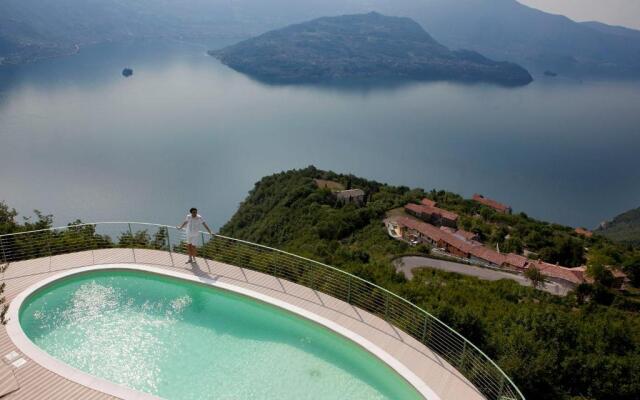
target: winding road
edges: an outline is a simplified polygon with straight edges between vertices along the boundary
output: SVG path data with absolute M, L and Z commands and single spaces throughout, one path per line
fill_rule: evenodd
M 413 256 L 407 256 L 396 259 L 394 263 L 397 272 L 402 272 L 407 279 L 412 279 L 414 270 L 419 268 L 428 267 L 448 272 L 458 273 L 463 275 L 476 277 L 483 280 L 495 281 L 503 279 L 509 279 L 514 281 L 523 286 L 531 286 L 529 280 L 522 275 L 477 266 L 425 257 Z M 547 282 L 539 289 L 555 295 L 565 296 L 572 288 L 555 282 Z

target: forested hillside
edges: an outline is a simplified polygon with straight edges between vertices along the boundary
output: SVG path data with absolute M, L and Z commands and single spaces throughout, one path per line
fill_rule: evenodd
M 535 220 L 523 214 L 501 215 L 452 193 L 391 186 L 350 176 L 324 172 L 310 167 L 303 170 L 290 171 L 266 177 L 257 184 L 221 233 L 282 248 L 341 268 L 387 288 L 432 313 L 474 342 L 502 367 L 529 399 L 607 399 L 636 400 L 640 392 L 640 314 L 631 294 L 619 294 L 608 288 L 605 279 L 584 287 L 564 298 L 555 296 L 505 280 L 492 282 L 427 269 L 416 272 L 413 280 L 409 281 L 395 271 L 391 261 L 394 256 L 416 251 L 405 243 L 389 238 L 381 222 L 387 211 L 425 196 L 436 199 L 441 207 L 455 211 L 461 215 L 460 224 L 479 233 L 489 242 L 497 241 L 507 245 L 503 233 L 510 232 L 510 240 L 518 240 L 523 247 L 535 249 L 542 258 L 621 264 L 631 276 L 636 277 L 640 262 L 638 250 L 628 246 L 616 245 L 598 234 L 589 239 L 578 235 L 570 228 Z M 0 234 L 51 227 L 52 217 L 36 213 L 36 220 L 20 222 L 15 211 L 0 200 Z M 365 207 L 337 203 L 332 192 L 315 186 L 314 177 L 336 181 L 346 188 L 361 188 L 369 198 Z M 138 232 L 135 237 L 123 235 L 115 245 L 131 245 L 131 240 L 144 247 L 153 246 L 153 239 L 144 232 Z M 107 242 L 111 239 L 97 237 L 91 227 L 68 230 L 54 238 L 64 242 L 68 236 L 82 235 Z
M 446 80 L 472 82 L 490 82 L 510 86 L 526 85 L 532 81 L 531 75 L 519 65 L 491 60 L 474 51 L 452 51 L 436 41 L 417 23 L 409 18 L 392 17 L 373 12 L 372 13 L 320 18 L 300 24 L 294 24 L 210 53 L 232 68 L 261 80 L 273 83 L 331 83 L 351 81 L 385 82 L 389 80 L 399 81 L 414 80 Z
M 629 243 L 637 246 L 640 245 L 640 207 L 621 214 L 617 216 L 611 221 L 606 222 L 598 231 L 601 234 L 616 242 L 625 243 Z
M 507 216 L 498 214 L 452 193 L 395 187 L 350 176 L 324 172 L 311 167 L 303 170 L 290 171 L 266 177 L 257 184 L 221 233 L 278 247 L 334 265 L 388 288 L 433 313 L 466 336 L 496 360 L 530 399 L 637 399 L 640 392 L 640 316 L 633 301 L 612 291 L 598 282 L 587 291 L 560 298 L 508 281 L 489 282 L 431 270 L 419 271 L 411 282 L 396 273 L 391 262 L 393 256 L 412 251 L 407 244 L 388 238 L 381 221 L 387 211 L 426 196 L 438 200 L 439 206 L 461 213 L 461 225 L 480 233 L 489 241 L 505 241 L 503 234 L 509 231 L 512 245 L 533 248 L 545 259 L 580 262 L 593 258 L 599 262 L 624 264 L 630 274 L 640 267 L 638 250 L 616 245 L 602 237 L 584 238 L 575 234 L 571 228 L 534 220 L 523 214 Z M 334 180 L 347 187 L 364 189 L 369 201 L 365 207 L 338 204 L 329 190 L 316 188 L 313 178 Z

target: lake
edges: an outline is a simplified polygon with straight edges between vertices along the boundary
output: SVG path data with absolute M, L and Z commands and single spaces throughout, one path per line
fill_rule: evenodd
M 47 60 L 30 65 L 0 68 L 0 198 L 27 216 L 33 208 L 55 215 L 58 226 L 80 217 L 83 221 L 128 220 L 178 224 L 191 206 L 196 206 L 216 229 L 229 219 L 258 179 L 274 172 L 311 165 L 399 185 L 450 190 L 468 197 L 478 192 L 511 205 L 515 211 L 559 223 L 592 228 L 601 221 L 640 204 L 640 82 L 579 82 L 566 79 L 537 77 L 533 84 L 520 88 L 504 88 L 485 84 L 417 83 L 396 87 L 364 88 L 332 88 L 308 86 L 268 86 L 229 69 L 205 53 L 218 45 L 204 46 L 175 42 L 135 42 L 88 47 L 75 56 Z M 134 75 L 126 79 L 120 74 L 125 67 L 132 67 Z

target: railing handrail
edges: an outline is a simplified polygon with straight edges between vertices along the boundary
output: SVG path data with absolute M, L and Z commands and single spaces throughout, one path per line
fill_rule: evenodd
M 168 225 L 159 224 L 142 222 L 126 221 L 102 221 L 100 222 L 86 223 L 74 224 L 70 224 L 63 226 L 46 228 L 37 230 L 23 231 L 5 234 L 0 235 L 0 238 L 11 236 L 15 236 L 19 235 L 36 233 L 41 232 L 59 230 L 85 226 L 109 225 L 124 224 L 132 224 L 141 225 L 170 228 L 177 229 L 177 227 Z
M 403 302 L 437 322 L 445 328 L 479 353 L 505 378 L 512 388 L 514 388 L 520 397 L 524 400 L 524 396 L 516 385 L 502 369 L 487 355 L 483 351 L 457 331 L 432 314 L 406 299 L 394 293 L 387 289 L 348 272 L 324 263 L 279 249 L 241 239 L 233 238 L 218 234 L 210 234 L 201 230 L 199 233 L 251 246 L 256 247 L 286 255 L 296 259 L 303 260 L 357 280 L 377 289 Z M 120 221 L 101 221 L 101 222 L 70 224 L 65 226 L 48 228 L 4 234 L 0 235 L 0 243 L 3 238 L 50 231 L 65 230 L 80 227 L 104 225 L 137 225 L 178 230 L 177 226 L 144 222 Z

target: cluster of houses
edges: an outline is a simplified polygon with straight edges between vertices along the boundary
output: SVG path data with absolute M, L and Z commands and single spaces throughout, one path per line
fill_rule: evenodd
M 389 232 L 394 236 L 415 243 L 426 243 L 443 250 L 449 254 L 474 264 L 507 269 L 523 272 L 530 268 L 538 268 L 547 280 L 574 287 L 591 279 L 585 275 L 585 267 L 575 268 L 568 268 L 538 260 L 532 260 L 514 253 L 502 253 L 483 245 L 476 234 L 456 228 L 459 217 L 456 213 L 437 207 L 437 203 L 429 199 L 423 199 L 420 204 L 408 204 L 403 208 L 408 216 L 403 216 L 387 220 Z M 472 199 L 499 212 L 506 213 L 511 213 L 511 208 L 495 201 L 476 194 Z M 622 284 L 623 274 L 614 273 L 614 278 Z
M 391 236 L 414 243 L 427 243 L 451 255 L 470 263 L 490 267 L 507 269 L 519 272 L 523 272 L 530 268 L 536 268 L 544 275 L 545 279 L 573 287 L 585 282 L 592 283 L 592 279 L 586 275 L 586 267 L 568 268 L 538 260 L 532 260 L 516 253 L 503 253 L 483 245 L 478 235 L 458 228 L 459 214 L 440 208 L 435 201 L 424 197 L 419 204 L 410 203 L 404 206 L 404 212 L 409 215 L 386 220 L 387 227 Z M 315 179 L 316 186 L 329 189 L 339 202 L 346 204 L 352 203 L 362 207 L 366 204 L 366 193 L 360 189 L 345 189 L 340 183 L 327 180 Z M 511 214 L 513 208 L 479 194 L 474 194 L 471 200 L 504 214 Z M 612 271 L 616 286 L 621 287 L 627 275 L 617 271 Z M 578 227 L 575 233 L 591 238 L 592 232 Z

